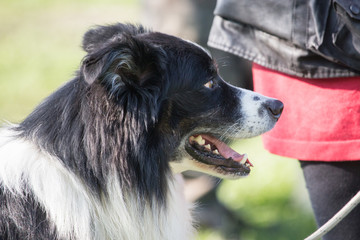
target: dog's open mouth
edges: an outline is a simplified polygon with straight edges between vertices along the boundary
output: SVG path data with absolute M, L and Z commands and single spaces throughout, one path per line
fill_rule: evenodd
M 185 146 L 186 151 L 196 160 L 202 163 L 213 166 L 219 171 L 224 172 L 227 174 L 232 174 L 244 176 L 248 175 L 250 172 L 250 167 L 253 166 L 248 159 L 246 154 L 240 154 L 235 151 L 223 142 L 219 140 L 212 136 L 205 134 L 198 134 L 190 137 L 186 143 Z

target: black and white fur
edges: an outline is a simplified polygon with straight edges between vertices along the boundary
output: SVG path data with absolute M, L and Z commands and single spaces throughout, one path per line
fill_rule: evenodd
M 219 76 L 215 65 L 209 54 L 196 44 L 163 34 L 149 31 L 140 26 L 117 24 L 97 27 L 84 34 L 83 47 L 87 53 L 76 76 L 42 102 L 24 121 L 17 125 L 9 125 L 0 129 L 0 239 L 64 239 L 85 240 L 126 239 L 130 240 L 143 239 L 190 239 L 194 233 L 189 206 L 183 198 L 181 179 L 177 173 L 191 169 L 198 170 L 222 177 L 236 178 L 245 174 L 236 168 L 229 172 L 217 166 L 198 161 L 184 149 L 190 135 L 206 133 L 225 141 L 230 138 L 246 138 L 261 134 L 271 129 L 281 113 L 278 101 L 264 97 L 258 94 L 228 85 Z

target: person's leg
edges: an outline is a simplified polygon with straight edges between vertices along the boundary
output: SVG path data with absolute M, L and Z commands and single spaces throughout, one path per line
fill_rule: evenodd
M 329 162 L 307 161 L 300 161 L 303 171 L 307 187 L 317 223 L 320 227 L 325 223 L 345 205 L 360 189 L 360 161 L 337 162 L 327 163 Z M 324 240 L 360 240 L 360 207 L 359 205 L 332 230 L 324 236 Z

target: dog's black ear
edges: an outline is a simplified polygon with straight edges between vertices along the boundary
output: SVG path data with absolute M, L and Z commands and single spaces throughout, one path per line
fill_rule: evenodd
M 106 62 L 109 57 L 109 53 L 102 51 L 104 53 L 91 54 L 87 55 L 83 60 L 81 68 L 81 74 L 84 80 L 89 84 L 91 84 L 97 79 L 101 76 L 106 64 Z
M 115 88 L 124 84 L 134 86 L 141 86 L 150 79 L 159 78 L 166 62 L 166 55 L 160 47 L 154 46 L 150 43 L 140 38 L 134 37 L 130 35 L 124 35 L 117 37 L 113 37 L 111 41 L 106 44 L 99 49 L 89 53 L 84 59 L 81 68 L 81 72 L 84 79 L 87 83 L 91 84 L 96 80 L 101 82 L 114 92 Z
M 150 32 L 140 25 L 123 24 L 119 23 L 114 25 L 102 26 L 97 26 L 85 33 L 83 38 L 82 47 L 85 51 L 89 53 L 95 50 L 100 48 L 109 41 L 114 38 L 119 37 L 122 35 L 133 36 L 148 32 Z

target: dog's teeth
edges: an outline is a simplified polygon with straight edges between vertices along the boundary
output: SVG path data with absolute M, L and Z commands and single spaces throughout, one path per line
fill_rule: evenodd
M 194 136 L 190 136 L 189 141 L 192 142 L 194 141 L 195 137 Z
M 247 154 L 244 154 L 243 158 L 240 162 L 241 164 L 245 164 L 246 166 L 246 162 L 248 159 Z
M 211 151 L 211 146 L 212 145 L 208 144 L 204 146 L 207 150 Z
M 219 153 L 217 149 L 213 151 L 213 153 L 219 155 Z
M 194 141 L 198 143 L 200 145 L 204 145 L 205 144 L 205 140 L 200 136 L 202 135 L 198 135 L 195 139 L 194 137 Z

